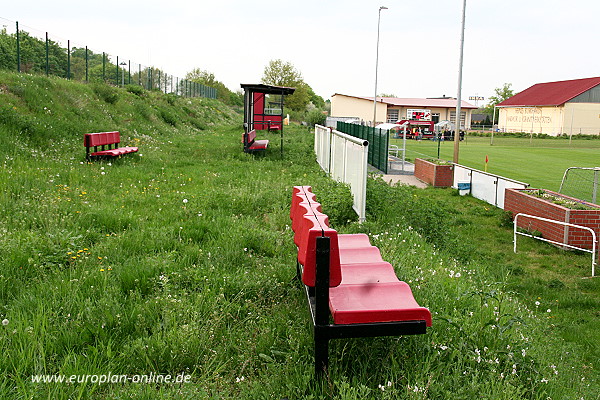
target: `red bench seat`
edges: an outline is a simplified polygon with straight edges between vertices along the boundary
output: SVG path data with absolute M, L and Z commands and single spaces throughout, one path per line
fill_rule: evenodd
M 404 282 L 382 282 L 359 284 L 342 284 L 329 290 L 329 302 L 332 316 L 335 324 L 379 323 L 384 322 L 420 320 L 425 321 L 427 326 L 431 326 L 431 315 L 428 309 L 418 305 L 408 284 Z
M 84 134 L 84 145 L 86 148 L 86 158 L 89 159 L 92 157 L 117 157 L 125 154 L 137 152 L 139 148 L 135 147 L 116 147 L 120 142 L 120 134 L 117 130 L 113 132 L 108 132 L 88 133 Z
M 313 319 L 315 339 L 315 371 L 319 376 L 328 366 L 328 341 L 334 338 L 415 334 L 424 333 L 432 324 L 431 312 L 426 308 L 418 305 L 408 284 L 399 280 L 392 265 L 384 261 L 378 248 L 370 244 L 369 236 L 362 234 L 339 234 L 329 226 L 329 220 L 309 186 L 295 186 L 293 192 L 290 212 L 294 241 L 298 248 L 298 275 L 305 286 Z M 331 317 L 333 324 L 328 321 Z
M 269 140 L 256 140 L 256 130 L 251 130 L 250 132 L 244 133 L 242 139 L 244 146 L 244 152 L 251 152 L 264 151 L 268 148 Z

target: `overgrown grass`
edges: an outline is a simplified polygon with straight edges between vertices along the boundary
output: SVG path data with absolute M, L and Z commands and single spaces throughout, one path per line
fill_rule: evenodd
M 84 113 L 74 100 L 70 106 L 54 104 L 64 128 L 43 130 L 38 124 L 57 125 L 40 107 L 26 108 L 12 91 L 0 95 L 22 110 L 0 124 L 0 220 L 0 320 L 7 320 L 0 328 L 2 349 L 0 389 L 1 398 L 242 398 L 337 399 L 382 398 L 524 399 L 598 398 L 595 336 L 584 339 L 597 319 L 598 281 L 581 281 L 588 256 L 561 252 L 537 243 L 526 243 L 517 257 L 510 254 L 510 228 L 503 225 L 503 214 L 472 198 L 457 197 L 449 190 L 417 191 L 369 179 L 368 222 L 359 226 L 352 211 L 349 189 L 325 176 L 314 161 L 312 137 L 304 128 L 286 127 L 284 159 L 279 156 L 279 135 L 262 134 L 273 141 L 265 155 L 252 156 L 241 152 L 241 122 L 217 103 L 195 100 L 181 108 L 180 99 L 160 104 L 176 119 L 174 125 L 160 117 L 159 95 L 118 92 L 119 100 L 106 106 L 88 86 L 50 80 L 48 91 L 32 90 L 30 102 L 43 104 L 36 96 L 91 97 Z M 288 216 L 292 185 L 311 184 L 333 225 L 342 232 L 366 232 L 394 266 L 400 278 L 410 283 L 418 302 L 432 310 L 435 323 L 425 336 L 345 340 L 332 342 L 330 375 L 321 383 L 313 382 L 312 336 L 303 290 L 295 280 L 295 252 Z M 139 153 L 111 161 L 85 163 L 82 132 L 126 128 L 141 149 Z M 152 374 L 189 374 L 190 384 L 31 383 L 33 374 Z M 45 78 L 7 76 L 35 86 Z

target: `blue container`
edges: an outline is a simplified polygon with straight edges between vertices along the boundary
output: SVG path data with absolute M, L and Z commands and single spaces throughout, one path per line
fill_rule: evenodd
M 458 190 L 470 190 L 471 188 L 471 184 L 468 182 L 458 182 Z

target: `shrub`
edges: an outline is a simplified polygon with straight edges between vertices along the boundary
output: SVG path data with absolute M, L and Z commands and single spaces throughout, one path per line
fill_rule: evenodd
M 170 125 L 175 126 L 177 125 L 177 120 L 176 116 L 167 109 L 166 108 L 162 108 L 160 109 L 159 110 L 159 115 L 164 122 Z
M 130 93 L 136 94 L 136 95 L 140 96 L 144 95 L 145 91 L 143 87 L 138 85 L 134 85 L 130 84 L 125 86 L 126 90 Z
M 169 105 L 174 106 L 176 103 L 177 97 L 178 96 L 172 93 L 165 94 L 165 99 Z
M 116 89 L 106 84 L 93 84 L 93 91 L 97 94 L 99 98 L 110 104 L 115 104 L 118 100 L 119 97 Z
M 317 193 L 317 197 L 323 206 L 323 212 L 328 215 L 331 225 L 338 228 L 346 224 L 350 221 L 354 221 L 358 218 L 353 208 L 353 198 L 348 185 L 340 182 L 330 181 L 326 188 L 313 188 L 315 193 Z
M 322 111 L 318 109 L 314 109 L 307 113 L 306 118 L 306 122 L 310 125 L 308 126 L 313 126 L 317 124 L 319 125 L 323 125 L 325 124 L 326 116 Z

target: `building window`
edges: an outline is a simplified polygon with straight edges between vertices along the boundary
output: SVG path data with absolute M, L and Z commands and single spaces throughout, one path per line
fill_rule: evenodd
M 440 114 L 438 113 L 432 113 L 432 120 L 434 123 L 434 124 L 439 122 L 440 120 Z
M 397 109 L 388 109 L 387 112 L 387 123 L 397 123 L 397 122 L 399 119 L 399 110 Z
M 464 129 L 465 126 L 466 112 L 461 112 L 460 121 L 460 127 Z M 455 124 L 456 118 L 456 111 L 451 111 L 450 114 L 450 122 L 454 124 Z

